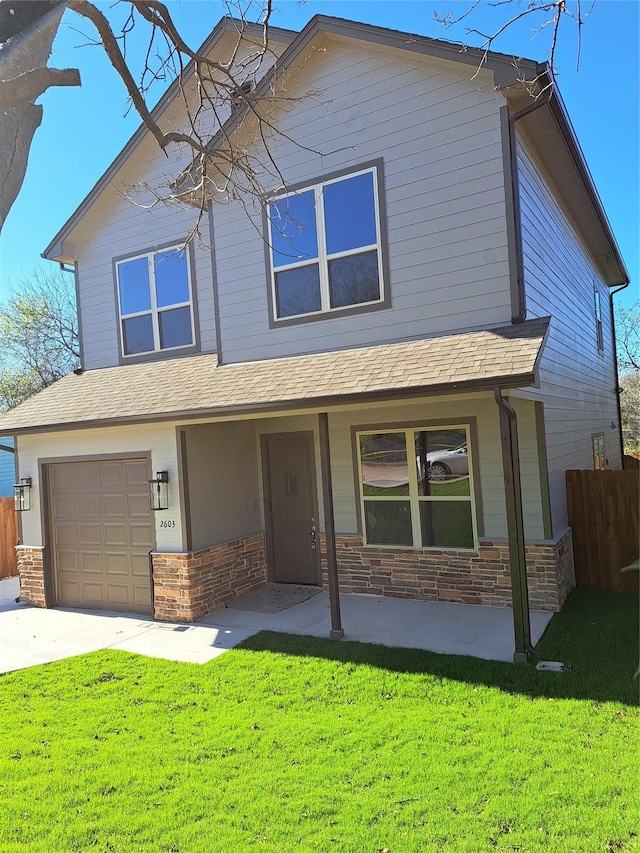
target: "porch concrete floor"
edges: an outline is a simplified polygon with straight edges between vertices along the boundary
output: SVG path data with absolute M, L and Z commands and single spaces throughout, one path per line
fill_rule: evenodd
M 261 630 L 328 637 L 330 627 L 329 595 L 321 592 L 286 609 L 273 613 L 229 607 L 192 624 L 158 622 L 138 615 L 64 608 L 46 610 L 14 602 L 19 593 L 18 578 L 0 580 L 0 672 L 7 672 L 107 648 L 116 648 L 144 655 L 185 662 L 206 663 Z M 441 653 L 470 655 L 481 658 L 512 661 L 514 646 L 511 609 L 382 598 L 368 595 L 341 595 L 340 602 L 345 639 L 401 647 L 419 648 Z M 531 615 L 532 642 L 536 644 L 553 614 L 533 611 Z

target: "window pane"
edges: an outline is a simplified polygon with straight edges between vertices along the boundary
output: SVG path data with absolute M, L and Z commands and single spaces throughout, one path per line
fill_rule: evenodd
M 471 504 L 467 501 L 420 501 L 420 513 L 422 532 L 422 541 L 424 546 L 464 548 L 474 548 Z
M 276 274 L 276 308 L 278 317 L 286 317 L 313 312 L 321 311 L 321 304 L 319 270 L 317 263 L 311 265 L 297 268 Z
M 159 316 L 160 337 L 161 341 L 160 345 L 163 349 L 188 345 L 192 344 L 191 314 L 189 307 L 185 307 L 161 312 Z
M 125 315 L 150 310 L 151 307 L 147 256 L 133 260 L 119 263 L 117 267 L 121 310 L 121 314 Z
M 329 261 L 329 275 L 330 303 L 332 308 L 341 307 L 376 301 L 380 299 L 380 293 L 378 271 L 378 255 L 376 250 L 356 255 L 352 255 Z
M 415 433 L 415 455 L 418 478 L 419 495 L 461 496 L 470 494 L 468 453 L 467 449 L 466 430 L 462 429 L 420 431 Z M 424 476 L 426 470 L 428 477 Z
M 372 171 L 329 184 L 324 187 L 324 212 L 328 255 L 378 243 L 377 242 L 376 214 Z
M 269 213 L 271 224 L 271 236 L 274 268 L 302 261 L 318 258 L 316 219 L 314 190 L 308 190 L 298 194 L 293 194 L 270 204 Z
M 147 352 L 154 350 L 153 330 L 151 314 L 123 320 L 124 351 L 126 355 Z
M 410 505 L 409 501 L 365 501 L 364 509 L 367 543 L 383 545 L 402 545 L 409 546 L 413 545 Z
M 400 496 L 409 494 L 406 438 L 404 433 L 397 433 L 385 434 L 375 434 L 361 435 L 359 439 L 363 489 L 363 496 Z
M 171 305 L 190 301 L 187 267 L 187 259 L 185 250 L 170 250 L 154 254 L 154 262 L 156 293 L 157 304 L 160 308 Z

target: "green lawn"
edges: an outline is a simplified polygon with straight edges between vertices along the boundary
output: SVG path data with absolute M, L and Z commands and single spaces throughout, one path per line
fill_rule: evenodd
M 334 853 L 531 851 L 603 853 L 638 849 L 638 683 L 631 680 L 638 660 L 638 597 L 577 590 L 550 627 L 541 649 L 547 659 L 563 659 L 572 668 L 563 674 L 539 673 L 528 667 L 366 645 L 263 633 L 205 666 L 170 663 L 119 652 L 101 652 L 0 677 L 0 851 L 116 853 L 123 851 L 206 853 L 246 851 L 330 851 Z

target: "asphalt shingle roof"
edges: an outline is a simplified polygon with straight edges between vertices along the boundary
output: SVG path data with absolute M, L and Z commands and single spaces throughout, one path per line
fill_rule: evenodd
M 77 375 L 72 373 L 0 417 L 0 434 L 124 422 L 138 422 L 266 411 L 354 402 L 378 397 L 443 392 L 496 386 L 513 387 L 530 385 L 534 381 L 537 362 L 543 346 L 549 317 L 489 330 L 482 330 L 418 340 L 315 354 L 219 366 L 215 355 L 207 354 L 92 370 Z

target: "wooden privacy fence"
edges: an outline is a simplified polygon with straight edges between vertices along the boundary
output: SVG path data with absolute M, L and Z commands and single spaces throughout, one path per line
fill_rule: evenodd
M 18 574 L 15 546 L 18 541 L 18 519 L 14 507 L 14 499 L 10 497 L 0 498 L 0 579 L 14 576 Z
M 624 592 L 639 592 L 639 572 L 622 573 L 621 569 L 639 558 L 639 514 L 640 470 L 570 470 L 566 472 L 568 520 L 572 530 L 576 580 L 577 585 Z

